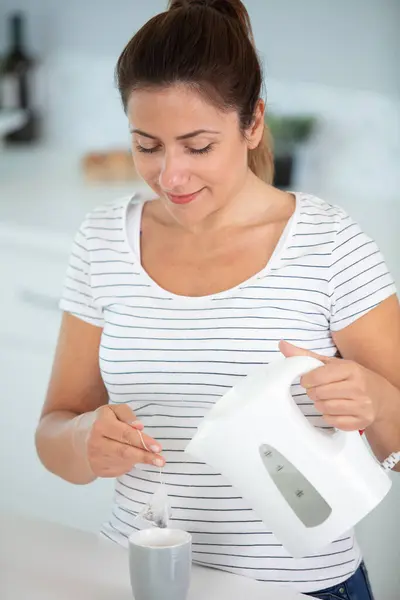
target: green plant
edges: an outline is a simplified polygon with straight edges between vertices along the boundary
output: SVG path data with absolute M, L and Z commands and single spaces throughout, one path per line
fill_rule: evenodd
M 313 116 L 280 116 L 272 114 L 268 114 L 266 118 L 266 123 L 270 130 L 276 149 L 285 149 L 287 150 L 300 143 L 307 141 L 313 132 L 316 120 Z

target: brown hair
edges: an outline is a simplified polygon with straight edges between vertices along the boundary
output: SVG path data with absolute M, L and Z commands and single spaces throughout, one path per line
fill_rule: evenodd
M 241 0 L 170 0 L 168 10 L 153 17 L 131 39 L 119 57 L 116 68 L 116 79 L 125 112 L 131 91 L 140 88 L 157 87 L 179 83 L 190 85 L 221 110 L 237 110 L 242 134 L 250 127 L 254 119 L 256 106 L 261 94 L 262 80 L 262 71 L 255 47 L 249 15 Z M 248 159 L 249 168 L 264 181 L 271 183 L 273 178 L 273 158 L 269 132 L 265 124 L 263 137 L 257 148 L 249 150 Z

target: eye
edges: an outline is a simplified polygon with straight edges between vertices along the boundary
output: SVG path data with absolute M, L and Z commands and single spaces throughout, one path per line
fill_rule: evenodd
M 137 143 L 135 144 L 137 151 L 150 154 L 158 151 L 159 150 L 159 146 L 155 146 L 150 148 L 143 147 Z
M 188 149 L 189 153 L 194 154 L 205 154 L 209 152 L 213 149 L 213 144 L 211 143 L 209 144 L 203 148 L 199 149 L 195 149 L 191 148 Z
M 202 148 L 198 149 L 191 148 L 187 148 L 187 150 L 190 154 L 194 154 L 198 155 L 205 154 L 209 152 L 213 149 L 214 144 L 211 143 L 206 146 Z M 138 152 L 140 152 L 150 154 L 157 152 L 160 148 L 160 145 L 148 148 L 144 147 L 137 143 L 135 145 Z

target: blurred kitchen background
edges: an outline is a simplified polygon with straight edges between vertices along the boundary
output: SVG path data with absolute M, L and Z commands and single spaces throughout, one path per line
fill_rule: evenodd
M 0 428 L 0 510 L 14 510 L 95 531 L 108 513 L 112 491 L 111 481 L 99 481 L 88 487 L 73 487 L 44 471 L 34 452 L 33 434 L 45 394 L 60 318 L 57 305 L 73 234 L 87 211 L 96 205 L 147 187 L 137 179 L 129 155 L 128 127 L 113 80 L 115 62 L 124 45 L 143 23 L 166 6 L 165 0 L 119 0 L 115 2 L 92 0 L 0 0 L 0 249 L 1 255 L 0 370 L 3 395 Z M 400 279 L 400 0 L 247 0 L 247 5 L 253 24 L 256 42 L 265 67 L 268 119 L 275 138 L 277 177 L 276 186 L 312 192 L 347 209 L 378 242 L 399 285 Z M 359 536 L 370 572 L 377 600 L 399 599 L 400 474 L 396 476 L 392 493 L 359 527 Z M 15 80 L 27 73 L 27 89 L 16 95 Z

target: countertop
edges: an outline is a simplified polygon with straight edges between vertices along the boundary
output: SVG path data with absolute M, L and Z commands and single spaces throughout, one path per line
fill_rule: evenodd
M 127 551 L 111 542 L 102 539 L 94 534 L 39 520 L 24 518 L 9 514 L 1 514 L 0 519 L 0 600 L 133 600 L 129 578 Z M 192 571 L 192 580 L 188 600 L 201 600 L 207 598 L 222 600 L 242 600 L 246 598 L 253 600 L 299 600 L 308 596 L 294 593 L 289 590 L 223 572 L 194 565 Z

